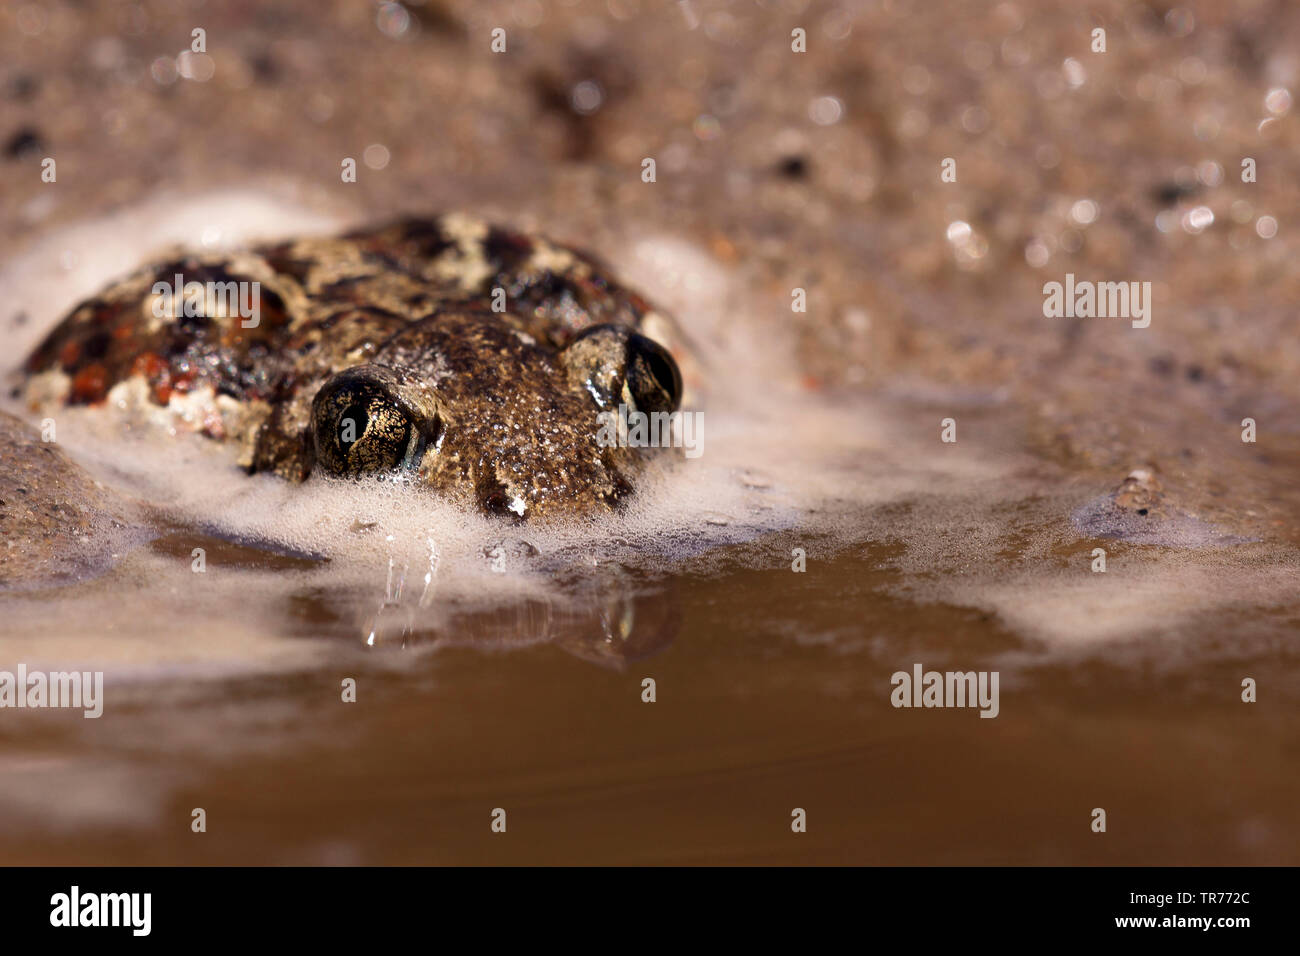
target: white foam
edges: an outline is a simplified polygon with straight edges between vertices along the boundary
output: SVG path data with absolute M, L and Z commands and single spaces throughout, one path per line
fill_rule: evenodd
M 1126 565 L 1113 562 L 1107 573 L 1092 573 L 1082 561 L 1077 568 L 1059 573 L 1016 573 L 999 582 L 953 588 L 950 597 L 993 609 L 1013 630 L 1032 635 L 1052 650 L 1079 650 L 1100 644 L 1146 636 L 1165 635 L 1179 636 L 1192 632 L 1197 618 L 1226 606 L 1269 607 L 1288 600 L 1300 591 L 1300 569 L 1264 551 L 1267 560 L 1244 563 L 1219 557 L 1212 562 L 1168 559 L 1154 561 L 1139 555 Z M 1234 635 L 1226 634 L 1220 639 L 1230 645 Z

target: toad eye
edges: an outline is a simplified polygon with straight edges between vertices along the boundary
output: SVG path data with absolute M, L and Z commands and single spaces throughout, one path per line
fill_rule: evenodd
M 636 410 L 647 413 L 676 411 L 681 400 L 682 378 L 676 362 L 668 350 L 654 340 L 621 326 L 601 325 L 584 330 L 566 349 L 564 355 L 571 382 L 587 391 L 601 408 L 610 408 L 629 400 Z
M 629 390 L 638 410 L 645 412 L 673 412 L 679 407 L 682 390 L 682 379 L 677 363 L 665 348 L 646 336 L 634 333 L 628 339 L 626 378 Z
M 419 435 L 405 406 L 382 382 L 367 376 L 363 367 L 340 373 L 323 386 L 312 404 L 312 432 L 317 461 L 332 475 L 351 476 L 396 470 L 411 464 L 418 452 Z

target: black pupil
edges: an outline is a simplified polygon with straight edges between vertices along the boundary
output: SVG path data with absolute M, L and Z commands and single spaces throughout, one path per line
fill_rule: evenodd
M 350 405 L 339 418 L 339 445 L 344 454 L 364 435 L 369 417 L 366 407 L 359 405 Z
M 665 360 L 657 352 L 652 352 L 647 355 L 647 361 L 651 371 L 659 386 L 671 397 L 675 400 L 674 392 L 674 377 L 670 368 Z
M 668 398 L 670 404 L 675 407 L 680 398 L 680 388 L 677 376 L 669 360 L 657 348 L 645 347 L 641 351 L 641 355 L 646 367 L 654 379 L 656 384 Z

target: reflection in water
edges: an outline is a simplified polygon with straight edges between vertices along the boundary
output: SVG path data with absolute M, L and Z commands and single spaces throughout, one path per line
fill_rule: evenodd
M 516 580 L 502 578 L 487 604 L 450 598 L 437 601 L 438 548 L 431 538 L 427 560 L 415 599 L 407 589 L 408 581 L 420 570 L 398 556 L 396 548 L 389 558 L 382 600 L 363 628 L 363 643 L 370 648 L 394 649 L 463 646 L 491 649 L 513 648 L 549 642 L 582 659 L 613 669 L 659 652 L 671 643 L 680 627 L 680 613 L 676 607 L 673 581 L 653 581 L 648 575 L 617 565 L 578 569 L 567 574 L 563 593 L 531 593 Z M 481 549 L 492 572 L 502 574 L 538 557 L 538 549 L 527 541 L 511 538 Z M 340 594 L 341 605 L 352 599 Z
M 674 581 L 669 579 L 650 586 L 638 582 L 626 571 L 619 569 L 603 575 L 604 581 L 596 582 L 588 594 L 585 611 L 577 615 L 554 639 L 557 646 L 582 659 L 608 667 L 621 669 L 630 663 L 661 652 L 670 645 L 682 627 L 681 614 Z
M 367 646 L 375 646 L 377 642 L 386 644 L 399 643 L 404 647 L 415 621 L 415 607 L 427 608 L 432 602 L 440 557 L 438 549 L 433 539 L 429 537 L 427 563 L 422 582 L 422 589 L 414 607 L 403 602 L 403 590 L 412 565 L 404 560 L 398 570 L 398 558 L 395 552 L 390 551 L 383 599 L 367 631 L 365 642 Z M 394 535 L 388 535 L 386 540 L 391 543 L 394 539 Z

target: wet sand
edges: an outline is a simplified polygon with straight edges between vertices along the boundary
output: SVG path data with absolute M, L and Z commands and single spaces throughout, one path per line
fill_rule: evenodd
M 1300 860 L 1295 712 L 1300 699 L 1300 341 L 1294 334 L 1296 12 L 1283 4 L 1189 4 L 1159 16 L 1141 5 L 1103 4 L 1109 52 L 1088 51 L 1092 18 L 1070 5 L 787 4 L 769 9 L 707 4 L 422 4 L 411 19 L 343 2 L 216 7 L 191 16 L 138 7 L 0 12 L 7 154 L 0 192 L 8 304 L 0 322 L 8 369 L 96 269 L 111 277 L 170 241 L 198 243 L 219 214 L 194 198 L 224 189 L 272 197 L 320 224 L 460 205 L 594 248 L 690 322 L 715 385 L 704 469 L 670 474 L 641 517 L 590 532 L 587 551 L 560 535 L 505 576 L 484 570 L 481 549 L 509 536 L 447 526 L 446 588 L 431 607 L 392 601 L 368 647 L 387 580 L 383 548 L 328 531 L 354 503 L 200 483 L 217 458 L 176 445 L 176 471 L 135 465 L 173 452 L 165 443 L 121 453 L 86 423 L 60 420 L 60 447 L 148 530 L 101 575 L 1 591 L 0 668 L 98 666 L 106 672 L 106 714 L 0 710 L 0 863 L 781 863 L 1294 864 Z M 1041 285 L 1067 274 L 1154 283 L 1153 324 L 1043 318 Z M 890 675 L 918 663 L 937 670 L 999 670 L 1001 713 L 892 708 Z M 1161 475 L 1157 513 L 1115 510 L 1121 480 L 1148 465 Z M 179 79 L 168 70 L 195 24 L 208 29 L 211 78 Z M 494 60 L 486 34 L 506 24 L 511 51 Z M 43 154 L 58 157 L 58 185 L 38 182 Z M 358 183 L 338 183 L 340 157 L 359 159 Z M 789 53 L 789 30 L 808 27 L 809 53 Z M 942 157 L 958 158 L 958 183 L 938 182 Z M 644 155 L 659 158 L 659 182 L 639 181 Z M 1244 155 L 1259 160 L 1259 182 L 1238 181 Z M 956 417 L 959 441 L 940 443 L 940 420 Z M 203 545 L 210 570 L 191 574 L 191 547 Z M 1245 416 L 1259 420 L 1259 442 L 1240 442 Z M 361 159 L 371 143 L 389 153 L 382 169 Z M 808 312 L 789 311 L 794 286 L 808 290 Z M 1258 703 L 1240 701 L 1242 678 L 1258 680 Z M 1107 833 L 1090 832 L 1092 808 L 1107 808 Z M 190 832 L 192 808 L 206 808 L 208 833 Z M 794 807 L 807 809 L 808 833 L 790 832 Z M 358 680 L 357 703 L 339 700 L 345 677 Z M 507 833 L 490 832 L 495 807 L 508 811 Z M 1096 547 L 1107 550 L 1106 574 L 1089 570 Z

